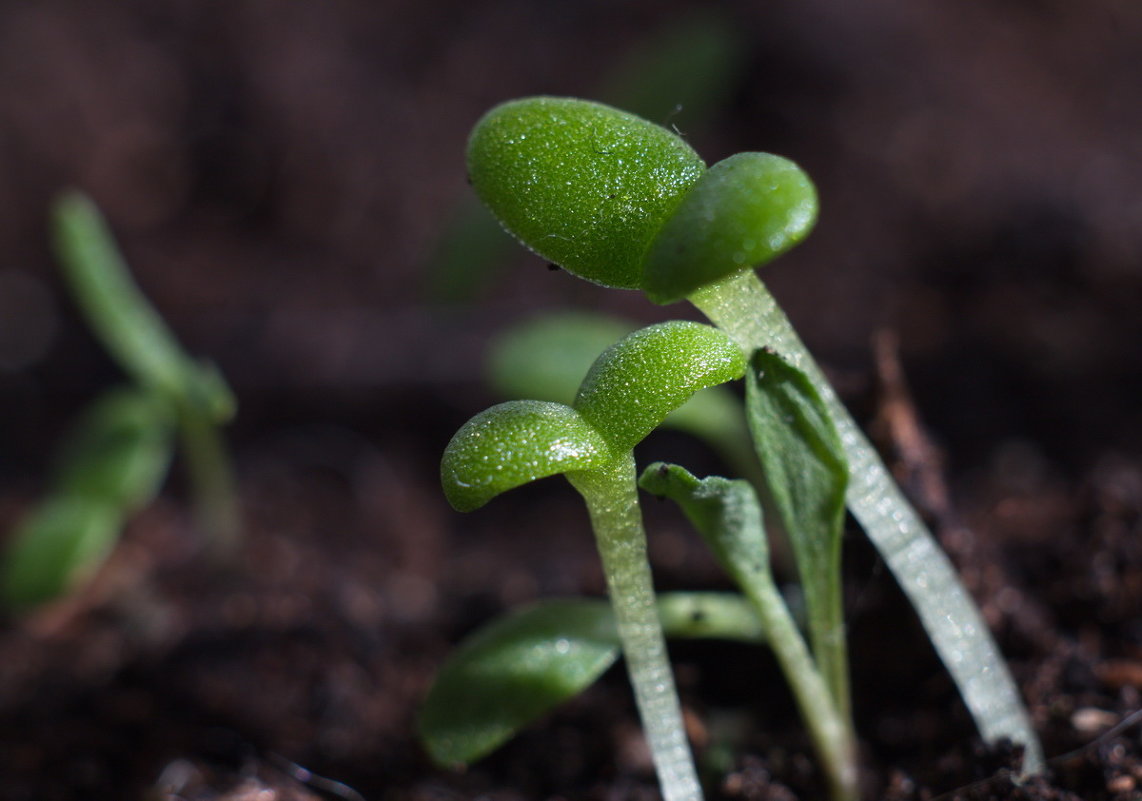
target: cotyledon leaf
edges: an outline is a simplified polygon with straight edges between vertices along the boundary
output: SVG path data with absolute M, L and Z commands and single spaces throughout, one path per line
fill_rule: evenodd
M 570 98 L 533 97 L 507 102 L 490 110 L 475 126 L 468 144 L 469 178 L 478 195 L 489 206 L 505 228 L 538 254 L 582 278 L 614 288 L 639 288 L 643 255 L 658 231 L 706 166 L 685 140 L 659 125 L 603 104 Z
M 489 754 L 533 721 L 588 688 L 616 661 L 621 650 L 611 605 L 602 599 L 548 599 L 514 611 L 478 630 L 457 648 L 443 665 L 422 707 L 418 721 L 419 734 L 434 761 L 445 766 L 469 764 Z M 656 603 L 667 636 L 697 638 L 718 638 L 760 643 L 761 627 L 744 598 L 730 593 L 676 593 L 661 594 Z

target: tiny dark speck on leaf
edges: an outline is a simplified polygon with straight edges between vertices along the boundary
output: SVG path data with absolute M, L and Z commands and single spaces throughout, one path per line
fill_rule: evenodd
M 704 611 L 700 610 L 693 610 L 690 615 L 691 623 L 698 623 L 702 622 L 706 619 L 706 615 Z
M 562 269 L 559 265 L 549 262 L 546 266 L 549 271 L 558 271 Z

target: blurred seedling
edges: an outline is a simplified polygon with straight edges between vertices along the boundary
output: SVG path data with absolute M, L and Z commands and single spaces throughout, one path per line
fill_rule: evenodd
M 930 532 L 903 495 L 774 300 L 752 270 L 802 241 L 818 216 L 816 190 L 801 168 L 786 159 L 766 153 L 739 153 L 708 167 L 685 141 L 667 129 L 608 106 L 576 99 L 541 97 L 508 102 L 491 110 L 477 125 L 468 143 L 469 177 L 477 193 L 511 234 L 546 260 L 598 285 L 642 290 L 657 304 L 688 299 L 737 342 L 750 361 L 748 388 L 761 386 L 760 352 L 773 351 L 819 401 L 848 467 L 845 501 L 905 591 L 987 742 L 1008 738 L 1024 747 L 1024 772 L 1043 769 L 1041 749 L 1013 681 L 981 615 Z M 813 635 L 815 656 L 823 668 L 839 711 L 847 708 L 842 659 L 830 653 L 830 634 Z M 815 563 L 833 564 L 837 557 L 827 537 L 811 547 L 794 547 L 805 584 L 834 579 L 815 579 Z M 750 390 L 747 405 L 757 452 L 764 465 L 774 425 L 757 425 L 757 419 L 780 411 L 766 408 L 755 388 Z M 797 500 L 798 468 L 768 478 L 769 492 Z M 826 631 L 833 629 L 838 601 L 825 600 L 808 614 Z M 826 503 L 817 515 L 836 515 Z M 793 487 L 773 489 L 781 481 L 794 481 Z
M 732 340 L 714 328 L 690 322 L 668 322 L 634 332 L 603 352 L 591 367 L 571 405 L 539 400 L 511 401 L 490 408 L 465 424 L 448 444 L 441 464 L 442 481 L 448 501 L 459 511 L 472 511 L 502 492 L 543 477 L 562 473 L 585 500 L 603 567 L 618 637 L 664 797 L 670 801 L 702 797 L 686 736 L 656 606 L 637 491 L 633 447 L 696 391 L 740 377 L 745 368 L 744 355 Z M 456 731 L 435 729 L 431 716 L 422 720 L 422 731 L 431 753 L 456 761 Z
M 99 341 L 132 381 L 129 386 L 106 393 L 84 415 L 64 445 L 48 497 L 19 524 L 10 541 L 2 569 L 2 596 L 11 607 L 26 608 L 67 592 L 95 570 L 113 546 L 127 518 L 150 503 L 165 478 L 177 435 L 186 461 L 199 524 L 215 557 L 227 559 L 236 547 L 240 530 L 232 471 L 219 427 L 233 417 L 236 402 L 214 366 L 197 362 L 187 356 L 132 279 L 100 213 L 91 200 L 76 191 L 62 194 L 53 210 L 53 241 L 68 289 Z

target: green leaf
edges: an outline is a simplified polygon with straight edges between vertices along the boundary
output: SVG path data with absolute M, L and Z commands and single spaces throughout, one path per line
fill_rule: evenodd
M 681 467 L 658 462 L 647 467 L 640 476 L 639 486 L 655 496 L 667 497 L 676 502 L 701 535 L 723 567 L 748 594 L 758 582 L 772 586 L 767 541 L 764 530 L 762 512 L 753 488 L 747 481 L 713 477 L 699 479 Z
M 619 643 L 609 605 L 606 601 L 557 600 L 522 609 L 486 627 L 462 644 L 442 667 L 423 706 L 419 720 L 420 735 L 434 761 L 442 765 L 469 764 L 494 750 L 528 723 L 590 686 L 618 657 Z
M 99 210 L 89 198 L 79 192 L 68 192 L 60 197 L 54 208 L 55 246 L 70 287 L 91 325 L 111 354 L 125 371 L 144 384 L 161 388 L 177 396 L 182 396 L 188 361 L 165 324 L 134 283 Z
M 128 514 L 138 511 L 153 499 L 166 475 L 173 451 L 174 420 L 171 407 L 152 392 L 129 388 L 108 391 L 87 409 L 61 450 L 54 485 L 57 493 L 93 499 Z
M 830 412 L 807 376 L 774 352 L 763 349 L 755 352 L 747 376 L 747 417 L 766 479 L 766 488 L 791 542 L 804 592 L 813 651 L 837 696 L 838 707 L 847 714 L 847 660 L 844 656 L 844 637 L 840 562 L 848 472 L 843 447 L 833 425 Z
M 605 439 L 573 408 L 557 403 L 525 400 L 508 402 L 494 406 L 475 416 L 456 433 L 446 448 L 441 465 L 442 483 L 447 499 L 458 511 L 471 511 L 482 506 L 498 494 L 538 479 L 574 470 L 590 470 L 606 465 L 612 458 Z
M 95 499 L 70 496 L 55 496 L 44 501 L 18 524 L 14 532 L 0 574 L 1 590 L 5 604 L 17 608 L 23 608 L 50 600 L 64 593 L 91 573 L 103 562 L 117 538 L 122 522 L 122 515 L 113 506 Z
M 622 453 L 630 450 L 697 391 L 739 378 L 744 370 L 744 357 L 739 347 L 725 334 L 709 326 L 686 321 L 672 321 L 644 328 L 629 335 L 601 354 L 583 381 L 574 404 L 585 420 L 605 436 L 613 452 Z
M 646 257 L 642 285 L 649 298 L 658 303 L 672 303 L 735 272 L 764 264 L 799 243 L 811 230 L 817 218 L 817 192 L 808 177 L 794 162 L 766 153 L 738 153 L 710 167 L 693 186 L 658 233 Z
M 418 722 L 420 736 L 433 759 L 443 766 L 466 765 L 486 756 L 532 722 L 593 684 L 619 656 L 620 644 L 610 603 L 603 600 L 579 599 L 551 599 L 522 608 L 480 629 L 459 646 L 443 665 L 423 705 Z M 656 602 L 666 635 L 687 638 L 716 638 L 753 642 L 763 640 L 760 625 L 745 599 L 731 593 L 663 593 Z
M 704 163 L 682 139 L 666 129 L 631 114 L 601 104 L 571 98 L 535 97 L 505 103 L 489 111 L 476 125 L 468 144 L 469 177 L 476 191 L 508 231 L 541 256 L 586 279 L 611 287 L 637 288 L 641 285 L 643 255 L 660 228 L 704 169 Z

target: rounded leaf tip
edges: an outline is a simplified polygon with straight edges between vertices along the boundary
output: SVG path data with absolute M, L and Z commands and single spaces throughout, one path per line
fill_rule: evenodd
M 575 410 L 563 404 L 539 401 L 512 401 L 494 406 L 475 416 L 456 433 L 445 450 L 441 466 L 442 485 L 449 503 L 459 511 L 472 511 L 482 506 L 497 495 L 531 481 L 573 470 L 592 469 L 606 465 L 612 459 L 606 440 Z
M 806 174 L 792 161 L 772 154 L 751 152 L 736 154 L 712 166 L 690 190 L 650 246 L 644 266 L 642 287 L 654 302 L 669 303 L 681 300 L 700 288 L 740 271 L 763 265 L 803 240 L 814 226 L 818 212 L 817 191 Z
M 661 226 L 705 169 L 704 162 L 684 140 L 667 129 L 629 113 L 598 103 L 571 98 L 533 97 L 507 102 L 490 110 L 475 126 L 468 143 L 468 175 L 476 192 L 509 232 L 542 257 L 587 280 L 614 288 L 641 288 L 643 256 Z
M 574 406 L 588 422 L 605 435 L 613 453 L 629 451 L 697 391 L 739 378 L 744 374 L 746 363 L 744 352 L 728 335 L 711 326 L 689 321 L 670 321 L 640 329 L 624 338 L 600 355 L 581 384 Z

